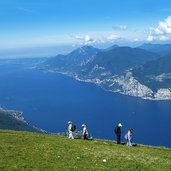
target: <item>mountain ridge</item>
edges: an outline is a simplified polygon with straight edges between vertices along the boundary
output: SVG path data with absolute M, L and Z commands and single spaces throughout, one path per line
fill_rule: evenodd
M 40 70 L 61 73 L 73 77 L 78 80 L 81 81 L 93 83 L 99 86 L 105 90 L 126 95 L 138 97 L 143 99 L 154 100 L 171 100 L 171 83 L 170 78 L 171 73 L 170 70 L 166 73 L 161 70 L 161 72 L 157 71 L 160 68 L 167 69 L 171 68 L 170 64 L 171 62 L 166 60 L 166 66 L 163 61 L 168 57 L 139 48 L 133 48 L 125 46 L 119 46 L 115 45 L 105 49 L 99 49 L 92 46 L 85 46 L 78 48 L 66 55 L 61 54 L 54 57 L 39 59 L 36 63 L 36 59 L 32 60 L 17 60 L 17 64 L 23 64 L 28 63 L 31 69 L 36 69 Z M 153 68 L 153 73 L 151 73 L 154 76 L 149 76 L 151 71 L 146 68 Z M 148 77 L 143 77 L 143 74 Z M 158 82 L 153 81 L 156 79 Z M 158 65 L 154 63 L 159 63 Z M 144 73 L 148 71 L 149 73 Z
M 156 53 L 162 56 L 169 55 L 171 55 L 171 44 L 158 44 L 145 43 L 145 44 L 140 45 L 142 46 L 138 46 L 138 48 L 144 49 L 149 51 L 152 52 Z
M 37 69 L 49 71 L 54 72 L 58 72 L 75 78 L 80 81 L 90 82 L 95 84 L 99 86 L 105 90 L 119 93 L 127 95 L 139 97 L 144 99 L 155 100 L 171 100 L 171 92 L 169 88 L 163 89 L 166 87 L 161 87 L 155 91 L 144 82 L 140 80 L 136 74 L 141 67 L 147 63 L 152 63 L 156 61 L 160 58 L 162 60 L 161 56 L 155 53 L 145 50 L 137 48 L 125 47 L 115 47 L 107 51 L 102 51 L 98 50 L 98 53 L 95 48 L 91 47 L 90 49 L 93 50 L 93 56 L 91 53 L 89 54 L 89 48 L 86 48 L 86 55 L 82 59 L 82 52 L 80 52 L 81 47 L 77 49 L 65 56 L 60 56 L 59 60 L 55 63 L 53 58 L 46 61 L 42 65 L 37 67 Z M 73 58 L 78 58 L 77 60 L 73 60 Z M 87 59 L 85 62 L 85 57 Z

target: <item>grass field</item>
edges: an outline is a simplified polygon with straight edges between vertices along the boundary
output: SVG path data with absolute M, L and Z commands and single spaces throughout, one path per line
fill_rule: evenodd
M 102 140 L 88 140 L 76 139 L 72 140 L 62 136 L 42 134 L 36 133 L 22 132 L 12 131 L 0 130 L 0 171 L 28 171 L 32 170 L 35 171 L 47 171 L 45 170 L 54 171 L 120 171 L 138 171 L 142 170 L 147 171 L 171 171 L 171 150 L 163 147 L 152 147 L 144 146 L 128 147 L 124 145 L 117 145 L 115 142 Z

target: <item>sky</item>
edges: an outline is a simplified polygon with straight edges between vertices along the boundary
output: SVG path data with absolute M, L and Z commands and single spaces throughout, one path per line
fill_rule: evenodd
M 92 45 L 98 47 L 104 48 L 113 44 L 125 45 L 130 46 L 135 46 L 144 43 L 171 43 L 171 0 L 0 0 L 0 57 L 25 56 L 52 56 L 58 53 L 65 53 L 77 47 L 84 45 Z

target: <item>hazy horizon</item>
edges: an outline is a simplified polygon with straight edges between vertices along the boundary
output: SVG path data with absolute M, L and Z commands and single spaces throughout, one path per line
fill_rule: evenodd
M 152 0 L 145 0 L 141 1 L 131 0 L 133 1 L 126 0 L 122 1 L 104 0 L 99 1 L 97 0 L 66 0 L 60 1 L 50 0 L 31 0 L 27 1 L 17 0 L 6 0 L 0 2 L 0 58 L 18 57 L 49 56 L 53 56 L 61 53 L 65 54 L 77 47 L 85 45 L 92 45 L 96 47 L 104 48 L 114 44 L 131 46 L 135 46 L 144 43 L 171 43 L 171 8 L 168 7 L 171 3 L 169 0 L 160 0 L 156 1 Z

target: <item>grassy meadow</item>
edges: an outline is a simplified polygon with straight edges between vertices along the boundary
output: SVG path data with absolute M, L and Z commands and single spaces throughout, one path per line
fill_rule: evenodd
M 171 171 L 171 150 L 163 147 L 154 147 L 144 146 L 128 147 L 124 145 L 119 145 L 112 141 L 100 140 L 88 140 L 76 139 L 72 140 L 62 136 L 42 134 L 37 133 L 23 132 L 0 130 L 0 171 L 41 171 L 71 171 L 69 170 L 76 171 L 142 171 L 140 170 L 149 171 Z

